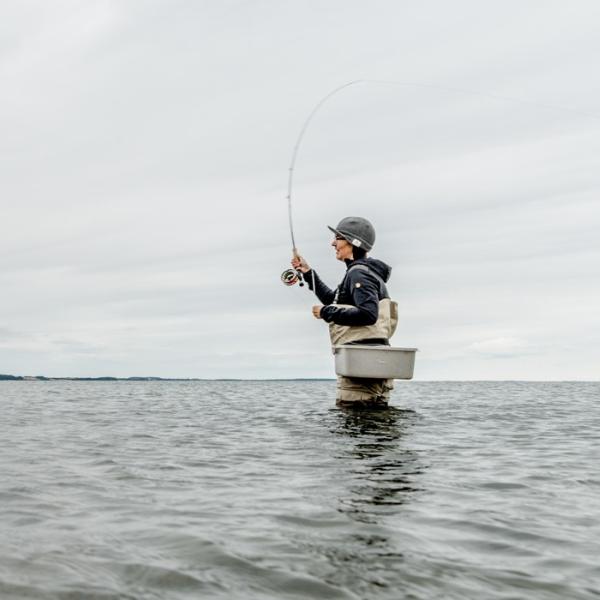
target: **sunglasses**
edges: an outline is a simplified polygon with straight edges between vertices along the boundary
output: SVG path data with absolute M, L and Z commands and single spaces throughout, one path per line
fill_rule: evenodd
M 345 240 L 345 238 L 339 235 L 335 235 L 334 238 L 337 241 Z

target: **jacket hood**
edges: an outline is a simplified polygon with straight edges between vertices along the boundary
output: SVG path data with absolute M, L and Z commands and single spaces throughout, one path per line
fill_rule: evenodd
M 370 269 L 376 273 L 384 282 L 388 281 L 391 275 L 392 269 L 389 265 L 380 260 L 368 257 L 366 258 L 360 259 L 352 261 L 346 261 L 347 267 L 348 267 L 360 264 L 366 265 Z

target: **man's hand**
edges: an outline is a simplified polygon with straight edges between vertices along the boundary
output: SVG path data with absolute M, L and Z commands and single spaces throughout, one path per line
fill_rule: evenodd
M 314 305 L 312 308 L 312 312 L 315 318 L 319 319 L 323 318 L 321 316 L 321 311 L 323 307 L 322 303 L 318 305 Z
M 292 259 L 291 264 L 294 269 L 299 270 L 303 273 L 306 273 L 312 269 L 302 256 L 295 254 Z

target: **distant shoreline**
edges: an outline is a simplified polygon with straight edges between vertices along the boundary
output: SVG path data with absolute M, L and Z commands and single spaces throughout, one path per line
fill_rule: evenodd
M 335 378 L 284 378 L 262 379 L 232 378 L 168 378 L 148 376 L 149 377 L 130 377 L 122 378 L 109 376 L 99 377 L 57 377 L 35 376 L 20 376 L 0 374 L 0 381 L 83 381 L 100 382 L 104 381 L 111 382 L 117 381 L 134 382 L 160 381 L 165 382 L 205 381 L 219 381 L 223 382 L 230 381 L 324 381 L 335 380 Z
M 99 377 L 58 377 L 36 376 L 24 376 L 6 375 L 0 374 L 0 381 L 156 381 L 184 381 L 189 379 L 176 379 L 156 377 L 135 377 L 121 378 L 109 376 Z

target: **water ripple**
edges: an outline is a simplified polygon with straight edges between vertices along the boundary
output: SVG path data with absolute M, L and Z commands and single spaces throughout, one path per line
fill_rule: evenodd
M 358 413 L 332 408 L 335 382 L 1 382 L 0 391 L 3 413 L 0 429 L 0 591 L 1 599 L 177 599 L 398 598 L 598 599 L 600 586 L 600 506 L 597 475 L 600 383 L 411 383 L 397 386 L 391 410 Z

